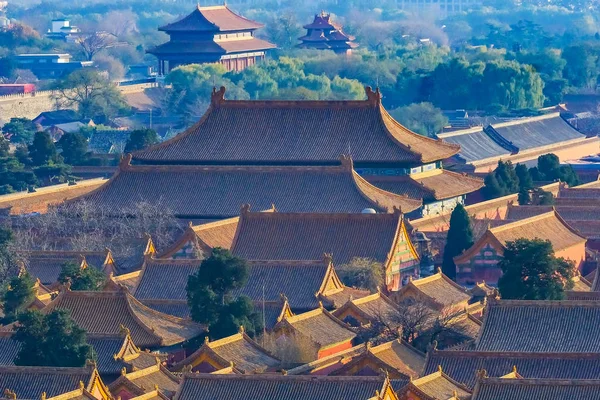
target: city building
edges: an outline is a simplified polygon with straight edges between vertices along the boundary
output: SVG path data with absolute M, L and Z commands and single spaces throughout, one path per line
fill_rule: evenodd
M 331 14 L 326 14 L 324 11 L 319 14 L 316 14 L 312 23 L 303 26 L 307 31 L 306 35 L 298 39 L 302 42 L 298 47 L 307 49 L 330 50 L 340 54 L 350 54 L 354 48 L 358 48 L 358 44 L 354 43 L 354 37 L 347 35 L 342 31 L 342 27 L 331 20 Z
M 159 28 L 159 30 L 167 33 L 170 37 L 169 41 L 148 51 L 157 57 L 159 62 L 158 75 L 164 75 L 177 66 L 198 63 L 221 63 L 229 70 L 238 71 L 255 64 L 259 61 L 264 59 L 266 51 L 276 46 L 255 36 L 255 31 L 263 26 L 262 24 L 249 20 L 231 11 L 225 4 L 221 6 L 197 7 L 192 13 L 182 19 Z
M 47 38 L 57 40 L 61 40 L 67 42 L 74 42 L 77 38 L 81 32 L 79 28 L 70 24 L 70 20 L 66 19 L 55 19 L 51 21 L 51 26 L 46 35 Z
M 55 54 L 19 54 L 16 58 L 17 68 L 29 70 L 40 79 L 46 79 L 59 78 L 79 69 L 93 66 L 93 61 L 72 61 L 72 55 L 65 53 Z

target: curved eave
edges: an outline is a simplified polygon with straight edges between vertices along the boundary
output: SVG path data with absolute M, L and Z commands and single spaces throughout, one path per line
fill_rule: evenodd
M 353 179 L 357 188 L 364 197 L 375 205 L 377 208 L 382 209 L 387 212 L 393 212 L 394 208 L 398 208 L 402 213 L 408 213 L 418 209 L 423 205 L 422 200 L 416 200 L 408 197 L 395 194 L 382 190 L 371 184 L 359 175 L 356 171 L 352 170 Z

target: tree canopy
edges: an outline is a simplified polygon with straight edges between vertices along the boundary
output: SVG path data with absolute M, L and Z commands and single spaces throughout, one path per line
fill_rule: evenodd
M 88 359 L 94 359 L 93 348 L 86 343 L 86 332 L 73 321 L 68 310 L 58 309 L 46 314 L 36 311 L 27 311 L 19 315 L 17 328 L 13 337 L 21 346 L 19 352 L 14 361 L 15 365 L 28 366 L 73 367 L 83 367 Z
M 61 149 L 61 155 L 66 163 L 72 165 L 79 165 L 87 158 L 88 146 L 88 141 L 81 133 L 77 132 L 72 133 L 67 131 L 60 139 L 57 143 L 57 147 Z
M 70 283 L 70 290 L 91 291 L 101 291 L 106 281 L 106 275 L 100 270 L 92 266 L 88 266 L 84 268 L 75 263 L 67 263 L 62 266 L 62 268 L 58 278 L 58 281 L 63 284 Z
M 41 128 L 37 125 L 32 120 L 25 118 L 11 118 L 11 120 L 2 127 L 2 131 L 9 139 L 13 143 L 22 144 L 26 144 L 30 143 L 33 139 L 35 133 Z
M 573 288 L 573 278 L 575 274 L 575 268 L 573 263 L 562 258 L 555 257 L 551 242 L 538 239 L 519 239 L 514 241 L 507 242 L 503 256 L 498 265 L 502 270 L 503 274 L 498 281 L 498 288 L 503 299 L 538 300 L 560 300 L 565 298 L 565 291 Z
M 34 288 L 36 281 L 26 272 L 21 274 L 10 279 L 7 289 L 2 295 L 2 305 L 4 314 L 4 318 L 2 320 L 2 324 L 8 324 L 14 322 L 19 314 L 25 310 L 32 303 L 35 298 L 35 292 Z
M 125 153 L 130 153 L 136 151 L 141 150 L 155 144 L 159 143 L 160 139 L 157 133 L 153 129 L 149 129 L 137 129 L 131 132 L 128 140 L 124 149 Z
M 33 165 L 36 166 L 40 166 L 52 163 L 58 163 L 62 161 L 62 159 L 58 154 L 56 147 L 49 133 L 41 131 L 35 133 L 32 143 L 28 146 L 29 156 Z
M 202 262 L 196 274 L 189 276 L 186 288 L 188 303 L 193 321 L 208 325 L 210 338 L 216 339 L 228 336 L 237 332 L 240 326 L 244 326 L 246 332 L 253 334 L 260 328 L 256 314 L 254 314 L 252 302 L 246 297 L 242 296 L 234 298 L 233 291 L 244 286 L 248 277 L 248 267 L 246 261 L 232 255 L 227 249 L 215 248 L 210 256 Z
M 470 218 L 462 204 L 458 204 L 452 212 L 450 220 L 450 224 L 444 249 L 442 268 L 443 273 L 453 280 L 456 276 L 456 267 L 453 258 L 459 255 L 465 250 L 469 248 L 473 245 L 473 233 Z

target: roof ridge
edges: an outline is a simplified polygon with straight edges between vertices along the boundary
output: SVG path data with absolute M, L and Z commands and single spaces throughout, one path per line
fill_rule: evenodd
M 557 386 L 600 386 L 600 379 L 562 379 L 546 378 L 542 379 L 536 378 L 507 379 L 496 377 L 487 377 L 481 379 L 480 382 L 484 384 L 495 384 L 516 385 L 525 386 L 523 385 L 540 386 L 544 386 L 548 385 Z
M 489 124 L 494 128 L 501 128 L 528 123 L 549 119 L 560 117 L 560 112 L 556 112 L 554 113 L 550 113 L 537 116 L 520 118 L 510 121 L 503 122 L 496 124 Z
M 293 381 L 306 381 L 310 382 L 317 381 L 364 381 L 383 382 L 385 378 L 381 376 L 341 376 L 319 375 L 290 375 L 268 374 L 260 374 L 238 375 L 233 374 L 229 375 L 217 375 L 201 373 L 195 373 L 185 373 L 183 376 L 187 379 L 199 379 L 244 380 L 265 380 L 284 381 L 288 380 Z
M 328 218 L 333 219 L 388 219 L 396 221 L 397 217 L 392 213 L 378 213 L 374 214 L 358 213 L 326 213 L 308 212 L 304 213 L 300 212 L 263 212 L 257 212 L 251 211 L 245 214 L 245 217 L 255 218 L 258 217 L 277 219 L 294 218 L 304 220 L 309 218 L 324 219 Z
M 517 300 L 495 299 L 491 299 L 488 302 L 488 307 L 515 307 L 528 306 L 561 307 L 600 307 L 600 300 L 596 300 L 592 301 L 588 300 Z
M 228 225 L 236 223 L 238 223 L 241 217 L 237 216 L 236 217 L 228 218 L 221 220 L 210 222 L 204 224 L 196 225 L 190 225 L 191 229 L 196 233 L 212 228 L 219 227 L 224 225 Z
M 300 268 L 309 267 L 327 267 L 329 263 L 326 263 L 322 260 L 246 260 L 247 264 L 251 267 L 296 267 Z
M 528 224 L 555 216 L 556 216 L 555 210 L 552 210 L 547 212 L 529 217 L 505 224 L 490 228 L 489 231 L 492 233 L 502 232 L 510 229 Z
M 539 359 L 550 359 L 554 358 L 565 359 L 600 359 L 600 353 L 589 352 L 587 353 L 540 352 L 495 351 L 475 350 L 433 350 L 432 356 L 442 357 L 463 358 L 469 358 L 482 357 L 496 359 L 500 357 L 505 358 Z

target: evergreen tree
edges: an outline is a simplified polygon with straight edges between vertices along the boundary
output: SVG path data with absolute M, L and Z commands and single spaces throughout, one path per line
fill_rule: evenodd
M 138 129 L 131 132 L 131 133 L 124 149 L 125 153 L 130 153 L 136 151 L 141 150 L 150 146 L 158 143 L 160 139 L 157 133 L 152 129 Z
M 21 346 L 20 350 L 14 361 L 15 365 L 27 366 L 76 367 L 83 367 L 87 359 L 93 358 L 93 348 L 86 343 L 86 332 L 73 321 L 68 310 L 58 309 L 46 314 L 36 311 L 27 311 L 19 315 L 17 328 L 13 337 Z
M 242 296 L 234 298 L 233 291 L 244 286 L 248 277 L 248 267 L 246 261 L 232 255 L 227 249 L 214 248 L 211 256 L 202 262 L 196 274 L 189 276 L 186 288 L 188 303 L 193 321 L 208 325 L 210 338 L 216 339 L 228 336 L 236 333 L 241 325 L 244 329 L 252 335 L 259 328 L 256 316 L 253 312 L 252 302 L 246 297 Z
M 8 324 L 14 322 L 19 314 L 24 311 L 32 303 L 35 298 L 35 280 L 26 272 L 12 278 L 9 283 L 7 290 L 2 295 L 2 299 L 3 311 L 5 315 L 1 322 L 4 324 Z
M 519 205 L 524 206 L 522 205 L 527 205 L 531 204 L 531 196 L 528 189 L 520 189 L 518 195 L 518 201 Z
M 104 273 L 98 269 L 92 266 L 88 266 L 84 268 L 77 264 L 73 263 L 67 263 L 63 265 L 57 281 L 63 284 L 70 282 L 70 286 L 71 290 L 82 291 L 100 291 L 103 287 L 106 281 L 106 277 Z
M 528 168 L 523 164 L 518 164 L 515 168 L 515 173 L 518 179 L 519 183 L 519 191 L 526 190 L 530 190 L 534 188 L 533 180 Z
M 52 163 L 56 163 L 60 161 L 55 144 L 50 136 L 47 132 L 36 132 L 34 136 L 33 141 L 28 147 L 29 155 L 34 166 L 40 166 Z
M 473 234 L 470 219 L 463 205 L 462 204 L 458 204 L 451 214 L 450 225 L 444 250 L 442 269 L 443 273 L 452 279 L 455 279 L 456 275 L 456 266 L 454 263 L 453 258 L 459 255 L 465 250 L 469 248 L 473 245 Z
M 65 133 L 57 143 L 57 145 L 61 150 L 61 155 L 64 159 L 64 162 L 71 165 L 80 165 L 86 158 L 88 150 L 88 140 L 80 133 Z
M 505 162 L 499 161 L 497 168 L 495 172 L 496 177 L 500 185 L 504 190 L 504 195 L 515 193 L 519 192 L 519 179 L 516 173 L 511 161 L 507 161 Z
M 11 118 L 10 122 L 6 123 L 2 128 L 2 132 L 9 138 L 12 143 L 18 143 L 25 144 L 30 143 L 34 136 L 34 135 L 38 130 L 38 126 L 29 119 L 25 118 Z
M 507 242 L 503 257 L 498 265 L 502 270 L 503 274 L 497 283 L 502 299 L 537 300 L 560 300 L 565 298 L 565 291 L 573 288 L 573 278 L 575 274 L 575 269 L 572 263 L 562 258 L 556 258 L 551 242 L 538 239 L 529 240 L 521 238 L 515 241 Z
M 494 172 L 490 172 L 484 179 L 484 186 L 482 189 L 483 196 L 487 199 L 491 199 L 503 196 L 504 194 L 504 190 L 500 185 L 498 181 Z
M 532 193 L 531 198 L 531 204 L 536 205 L 553 205 L 554 203 L 554 197 L 552 193 L 539 188 L 535 188 Z

